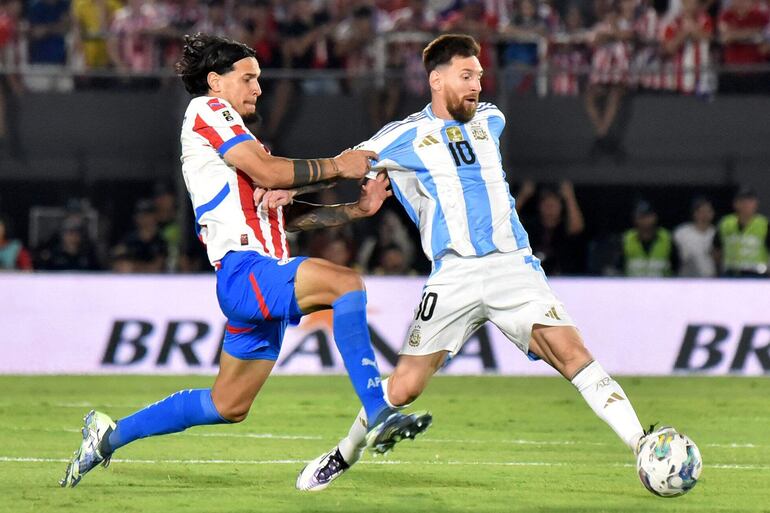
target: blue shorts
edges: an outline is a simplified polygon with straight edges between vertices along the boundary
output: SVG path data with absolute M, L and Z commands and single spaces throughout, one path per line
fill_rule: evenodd
M 307 257 L 296 257 L 283 262 L 251 251 L 228 252 L 220 262 L 221 267 L 217 272 L 217 297 L 222 311 L 227 318 L 223 349 L 228 354 L 238 359 L 249 360 L 262 359 L 277 360 L 286 328 L 290 324 L 297 324 L 303 315 L 296 300 L 294 283 L 298 267 Z

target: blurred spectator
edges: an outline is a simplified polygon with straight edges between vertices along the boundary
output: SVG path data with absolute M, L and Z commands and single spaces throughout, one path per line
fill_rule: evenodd
M 510 41 L 502 45 L 500 63 L 513 81 L 512 85 L 520 94 L 532 88 L 534 78 L 532 68 L 538 64 L 540 39 L 548 35 L 548 26 L 538 13 L 535 0 L 519 0 L 515 5 L 515 10 L 509 25 L 500 28 L 500 34 L 503 39 Z
M 756 194 L 752 189 L 743 188 L 736 194 L 733 204 L 734 212 L 722 218 L 718 224 L 718 236 L 714 239 L 716 255 L 721 264 L 721 270 L 725 276 L 736 277 L 756 277 L 768 275 L 768 256 L 770 248 L 770 230 L 768 230 L 768 218 L 758 213 L 759 201 Z
M 33 270 L 32 258 L 29 252 L 18 239 L 11 239 L 11 229 L 9 220 L 0 214 L 0 271 L 17 270 Z
M 723 46 L 723 63 L 727 66 L 755 65 L 767 62 L 768 55 L 763 50 L 764 33 L 770 23 L 770 16 L 766 7 L 761 9 L 757 0 L 731 0 L 730 5 L 719 15 L 719 39 Z M 766 72 L 746 74 L 739 71 L 729 71 L 721 74 L 719 88 L 723 92 L 746 93 L 765 92 L 770 91 L 770 73 Z
M 127 250 L 126 246 L 122 245 L 118 245 L 111 250 L 110 255 L 110 270 L 115 273 L 126 274 L 137 272 L 136 271 L 134 263 Z
M 330 36 L 335 29 L 325 5 L 317 10 L 311 0 L 295 0 L 287 5 L 287 19 L 279 25 L 279 32 L 282 43 L 282 67 L 292 69 L 322 69 L 330 67 L 334 64 L 334 53 Z M 285 79 L 278 82 L 273 93 L 273 104 L 265 130 L 264 137 L 273 150 L 281 152 L 276 145 L 280 143 L 279 131 L 283 122 L 287 115 L 297 93 L 296 85 L 293 81 Z M 301 86 L 302 91 L 309 94 L 319 93 L 334 94 L 340 91 L 336 81 L 325 78 L 317 79 L 302 81 Z
M 60 231 L 48 245 L 39 252 L 36 267 L 39 269 L 61 271 L 67 270 L 74 271 L 94 271 L 100 268 L 94 248 L 87 236 L 82 219 L 75 214 L 64 219 Z
M 168 252 L 166 244 L 161 235 L 153 204 L 150 200 L 141 200 L 136 204 L 134 217 L 135 229 L 120 242 L 117 247 L 113 249 L 113 268 L 115 264 L 116 254 L 122 257 L 118 259 L 121 269 L 133 272 L 152 272 L 159 273 L 165 271 Z
M 375 52 L 374 41 L 377 34 L 374 11 L 370 6 L 363 5 L 356 8 L 350 17 L 343 20 L 336 28 L 334 35 L 335 41 L 334 48 L 337 57 L 341 62 L 348 74 L 347 85 L 349 90 L 356 92 L 371 90 L 373 86 L 371 72 L 374 68 Z
M 159 54 L 157 46 L 158 39 L 156 33 L 168 24 L 160 11 L 150 0 L 128 0 L 125 6 L 116 12 L 111 28 L 108 43 L 108 52 L 118 71 L 124 74 L 135 73 L 147 73 L 159 69 Z M 138 77 L 127 81 L 133 87 L 140 87 L 151 88 L 159 86 L 159 82 L 156 78 Z
M 580 6 L 571 2 L 567 8 L 563 27 L 556 33 L 552 35 L 549 50 L 550 63 L 552 68 L 551 81 L 551 90 L 554 95 L 563 96 L 578 96 L 581 90 L 580 86 L 581 72 L 588 64 L 588 59 L 586 45 L 589 35 L 584 23 L 582 12 Z
M 592 41 L 593 51 L 590 77 L 585 99 L 586 109 L 596 137 L 590 153 L 594 157 L 604 152 L 612 154 L 621 159 L 624 155 L 618 137 L 610 134 L 621 106 L 622 99 L 626 91 L 629 79 L 631 52 L 630 42 L 633 37 L 633 19 L 628 20 L 633 14 L 634 0 L 620 0 L 607 6 L 601 18 L 594 28 Z
M 460 0 L 460 9 L 449 14 L 440 26 L 442 32 L 462 33 L 474 36 L 481 48 L 478 58 L 483 68 L 490 69 L 497 63 L 496 49 L 492 37 L 498 27 L 498 21 L 491 12 L 488 12 L 484 0 Z M 492 94 L 495 90 L 494 74 L 486 74 L 482 79 L 482 87 Z
M 176 198 L 173 188 L 159 182 L 155 187 L 153 202 L 154 211 L 159 228 L 161 238 L 164 242 L 168 251 L 167 266 L 167 270 L 171 271 L 176 270 L 179 266 L 179 262 L 182 238 L 182 233 L 179 225 Z
M 325 233 L 319 233 L 312 245 L 315 246 L 314 255 L 341 266 L 357 268 L 354 264 L 355 249 L 355 245 L 351 238 L 345 235 L 344 231 L 336 230 Z
M 225 0 L 208 0 L 205 2 L 206 8 L 205 13 L 191 31 L 195 33 L 200 32 L 219 35 L 240 40 L 245 35 L 241 30 L 240 26 L 233 17 L 233 13 L 230 8 L 232 4 L 226 3 Z
M 673 237 L 679 258 L 679 276 L 686 277 L 716 277 L 716 267 L 713 255 L 713 246 L 716 229 L 713 224 L 714 216 L 714 208 L 708 199 L 701 197 L 694 200 L 692 206 L 692 221 L 678 226 L 673 233 Z
M 237 4 L 248 10 L 249 14 L 245 17 L 238 16 L 246 33 L 245 39 L 256 52 L 258 60 L 262 69 L 280 67 L 280 59 L 278 29 L 278 25 L 271 6 L 268 0 L 255 0 L 251 2 L 242 0 Z
M 425 46 L 423 42 L 408 41 L 396 39 L 389 43 L 387 49 L 387 69 L 400 71 L 401 75 L 395 80 L 388 79 L 382 93 L 377 114 L 380 118 L 372 117 L 374 127 L 382 126 L 395 118 L 398 107 L 404 95 L 420 98 L 424 98 L 428 92 L 428 84 L 424 77 L 425 70 L 422 60 L 422 51 Z M 392 12 L 393 32 L 416 33 L 420 32 L 430 34 L 437 31 L 437 15 L 427 2 L 420 0 L 409 0 L 405 7 Z
M 116 13 L 123 5 L 117 0 L 74 0 L 72 5 L 74 42 L 78 58 L 85 70 L 103 70 L 113 67 L 107 48 L 107 41 L 111 24 Z M 88 85 L 93 85 L 93 80 L 87 80 Z M 97 79 L 96 84 L 103 83 Z M 108 81 L 105 85 L 109 85 Z
M 18 73 L 21 61 L 22 4 L 20 0 L 0 0 L 0 159 L 4 153 L 14 154 L 20 146 L 18 139 L 17 132 L 8 128 L 15 125 L 14 115 L 15 113 L 14 102 L 23 92 L 23 86 Z
M 543 188 L 539 194 L 536 217 L 524 221 L 524 225 L 529 235 L 529 239 L 534 255 L 540 259 L 544 270 L 549 275 L 580 274 L 585 272 L 585 247 L 583 235 L 585 228 L 585 222 L 575 194 L 573 185 L 565 180 L 560 186 L 558 191 L 550 188 Z M 523 184 L 516 198 L 516 208 L 520 212 L 535 195 L 536 187 L 533 181 L 527 180 Z
M 662 47 L 664 56 L 663 63 L 663 78 L 664 88 L 668 90 L 688 94 L 710 95 L 714 92 L 715 80 L 711 68 L 710 43 L 713 32 L 713 22 L 703 8 L 700 0 L 682 0 L 682 8 L 680 14 L 663 27 Z
M 43 92 L 48 91 L 67 92 L 72 89 L 72 78 L 64 71 L 68 61 L 66 38 L 71 31 L 70 4 L 69 0 L 31 0 L 26 15 L 29 25 L 27 58 L 29 66 L 24 76 L 25 85 L 30 91 Z
M 661 58 L 661 53 L 659 33 L 660 29 L 660 19 L 654 0 L 642 0 L 639 15 L 636 19 L 633 27 L 635 35 L 635 49 L 631 67 L 632 75 L 632 84 L 640 89 L 657 90 L 662 89 Z
M 622 264 L 620 268 L 624 270 L 624 275 L 632 277 L 664 277 L 671 276 L 673 271 L 677 266 L 677 258 L 670 232 L 664 228 L 658 226 L 658 215 L 648 202 L 640 201 L 636 206 L 634 213 L 634 228 L 624 233 L 623 238 Z
M 405 266 L 411 267 L 415 254 L 415 248 L 413 240 L 408 231 L 395 212 L 389 209 L 385 209 L 373 219 L 378 223 L 369 235 L 363 238 L 358 254 L 358 263 L 361 268 L 371 271 L 382 264 L 383 254 L 387 248 L 394 246 L 399 248 L 405 261 Z
M 166 0 L 160 7 L 164 12 L 163 17 L 168 20 L 167 33 L 169 37 L 179 38 L 180 42 L 184 35 L 193 33 L 193 28 L 205 17 L 206 13 L 205 4 L 199 0 Z M 179 58 L 178 54 L 173 57 Z
M 379 261 L 373 270 L 373 274 L 378 275 L 392 275 L 399 276 L 414 275 L 417 273 L 408 264 L 407 259 L 402 249 L 398 245 L 392 244 L 382 249 L 379 256 Z
M 194 33 L 194 27 L 205 17 L 205 3 L 199 0 L 158 0 L 156 4 L 162 22 L 153 31 L 156 38 L 156 43 L 160 57 L 160 66 L 164 69 L 172 68 L 174 63 L 178 60 L 182 50 L 184 35 Z
M 335 52 L 346 71 L 347 77 L 344 84 L 347 91 L 361 96 L 368 110 L 370 130 L 376 130 L 394 117 L 399 95 L 399 86 L 388 80 L 383 80 L 373 74 L 376 64 L 377 53 L 376 38 L 382 32 L 376 21 L 386 18 L 385 12 L 377 11 L 366 5 L 362 5 L 354 9 L 351 16 L 341 21 L 335 31 Z

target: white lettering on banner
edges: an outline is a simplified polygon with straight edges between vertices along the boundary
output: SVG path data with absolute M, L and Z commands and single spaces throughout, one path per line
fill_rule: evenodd
M 215 373 L 225 332 L 225 320 L 217 305 L 214 276 L 144 276 L 25 274 L 0 274 L 0 373 Z M 610 373 L 618 375 L 725 374 L 770 375 L 770 309 L 757 298 L 770 298 L 770 280 L 552 279 L 548 281 L 578 325 L 592 353 Z M 420 301 L 424 278 L 367 278 L 368 319 L 378 365 L 383 373 L 391 372 L 402 344 L 408 336 L 416 305 Z M 334 345 L 331 310 L 307 315 L 299 326 L 288 329 L 275 372 L 289 374 L 345 373 L 344 365 Z M 460 374 L 556 375 L 544 362 L 531 362 L 489 323 L 478 330 L 442 372 Z

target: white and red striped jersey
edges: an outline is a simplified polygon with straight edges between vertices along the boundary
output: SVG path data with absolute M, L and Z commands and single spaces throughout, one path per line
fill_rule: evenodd
M 710 42 L 706 40 L 696 40 L 688 37 L 675 53 L 664 60 L 663 71 L 664 88 L 670 90 L 688 94 L 713 92 L 710 52 Z M 669 41 L 675 38 L 683 29 L 685 22 L 684 15 L 680 15 L 666 25 L 663 31 L 663 41 Z M 713 23 L 710 16 L 704 12 L 698 13 L 694 21 L 701 30 L 709 34 L 713 34 Z
M 614 40 L 605 42 L 595 47 L 591 61 L 591 70 L 589 79 L 591 84 L 618 85 L 624 85 L 628 82 L 630 69 L 630 45 L 624 41 Z M 615 28 L 612 24 L 604 21 L 598 23 L 593 30 L 595 38 L 603 33 L 614 32 Z M 623 20 L 619 20 L 617 24 L 621 30 L 627 30 L 627 23 Z
M 634 26 L 637 44 L 632 64 L 632 84 L 645 89 L 660 90 L 663 86 L 663 76 L 661 72 L 662 65 L 660 44 L 661 34 L 661 24 L 659 16 L 653 7 L 647 7 L 637 19 Z
M 185 114 L 181 132 L 182 154 L 181 158 L 183 175 L 193 206 L 199 239 L 206 247 L 210 263 L 216 267 L 220 259 L 230 251 L 255 251 L 263 255 L 281 260 L 289 257 L 289 253 L 284 224 L 283 208 L 269 209 L 262 205 L 254 206 L 253 196 L 255 185 L 246 173 L 228 164 L 224 159 L 226 152 L 238 143 L 256 139 L 245 126 L 241 117 L 227 101 L 216 97 L 202 96 L 191 100 Z
M 554 95 L 561 96 L 578 96 L 580 93 L 580 73 L 588 64 L 587 52 L 582 44 L 552 44 L 549 57 L 552 72 L 551 87 L 551 91 Z

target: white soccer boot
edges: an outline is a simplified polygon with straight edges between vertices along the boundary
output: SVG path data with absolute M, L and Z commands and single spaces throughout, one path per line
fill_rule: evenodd
M 80 446 L 74 453 L 73 457 L 66 470 L 65 477 L 58 483 L 63 487 L 75 487 L 86 473 L 100 464 L 104 467 L 109 466 L 111 454 L 103 454 L 102 442 L 116 426 L 110 417 L 105 414 L 91 410 L 84 418 L 84 426 L 82 430 L 83 441 Z

